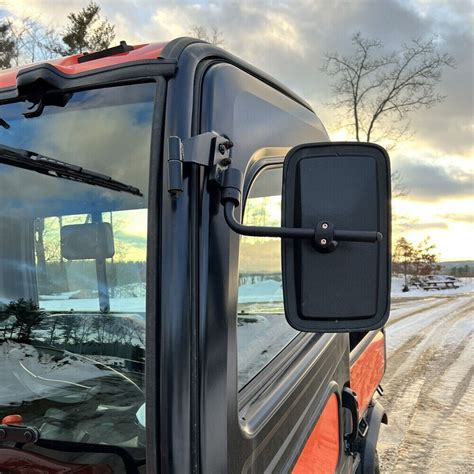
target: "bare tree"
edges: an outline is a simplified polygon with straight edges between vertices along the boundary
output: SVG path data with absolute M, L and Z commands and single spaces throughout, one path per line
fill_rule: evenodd
M 43 60 L 51 59 L 59 55 L 61 50 L 61 41 L 60 36 L 53 26 L 49 25 L 44 25 L 39 17 L 25 16 L 27 17 L 18 18 L 14 20 L 10 19 L 9 22 L 12 38 L 15 44 L 15 49 L 13 62 L 17 65 Z
M 222 46 L 225 42 L 223 37 L 220 31 L 217 27 L 213 27 L 207 28 L 201 25 L 193 25 L 190 29 L 190 35 L 196 38 L 201 39 L 210 43 L 218 46 Z
M 443 67 L 454 67 L 455 63 L 452 56 L 437 51 L 436 38 L 426 40 L 414 39 L 409 43 L 403 44 L 398 51 L 384 53 L 382 41 L 371 39 L 366 39 L 358 32 L 353 38 L 354 51 L 349 55 L 343 55 L 339 53 L 327 53 L 322 69 L 326 74 L 333 78 L 332 93 L 335 99 L 330 105 L 342 111 L 345 117 L 351 117 L 349 125 L 352 128 L 357 141 L 372 141 L 387 140 L 393 145 L 410 132 L 409 115 L 416 110 L 423 108 L 429 108 L 446 98 L 436 92 L 436 85 L 440 82 Z

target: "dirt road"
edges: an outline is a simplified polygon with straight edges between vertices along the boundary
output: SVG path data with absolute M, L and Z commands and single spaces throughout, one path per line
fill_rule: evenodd
M 381 401 L 387 410 L 389 419 L 388 427 L 382 426 L 378 447 L 382 473 L 465 473 L 474 472 L 474 408 L 473 365 L 474 299 L 472 294 L 394 301 L 387 331 L 388 364 L 383 385 L 385 393 Z

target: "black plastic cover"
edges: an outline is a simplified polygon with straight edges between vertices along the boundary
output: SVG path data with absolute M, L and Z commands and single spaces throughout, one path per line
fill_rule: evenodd
M 115 252 L 112 225 L 104 221 L 103 223 L 78 224 L 66 225 L 61 227 L 61 253 L 63 258 L 70 260 L 103 259 L 112 258 Z
M 286 317 L 290 325 L 299 330 L 311 332 L 348 332 L 370 330 L 382 327 L 389 316 L 390 278 L 391 218 L 390 203 L 390 167 L 388 155 L 382 147 L 365 143 L 317 143 L 298 146 L 289 151 L 285 159 L 283 174 L 283 201 L 282 222 L 284 227 L 294 227 L 315 228 L 319 222 L 330 222 L 336 230 L 363 231 L 377 231 L 383 234 L 381 242 L 340 242 L 335 252 L 319 253 L 308 239 L 282 239 L 283 283 Z

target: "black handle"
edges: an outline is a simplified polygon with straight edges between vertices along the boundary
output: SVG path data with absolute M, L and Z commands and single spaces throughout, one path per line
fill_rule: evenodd
M 383 234 L 379 232 L 375 231 L 356 231 L 338 230 L 334 230 L 334 236 L 335 240 L 342 241 L 365 242 L 372 243 L 379 242 L 383 240 Z

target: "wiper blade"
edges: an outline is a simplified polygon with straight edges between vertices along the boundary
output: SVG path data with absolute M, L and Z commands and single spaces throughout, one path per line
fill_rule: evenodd
M 117 191 L 124 192 L 139 196 L 144 196 L 138 188 L 137 188 L 115 180 L 109 176 L 92 171 L 76 165 L 71 164 L 58 160 L 24 149 L 15 148 L 0 144 L 0 163 L 37 172 L 43 174 L 101 187 Z

